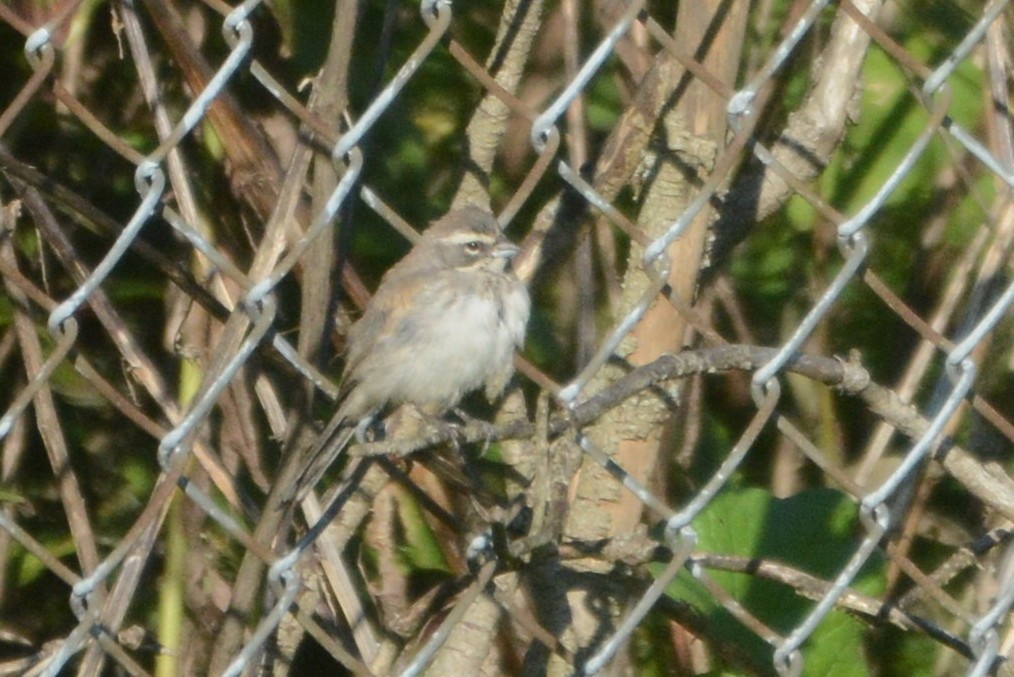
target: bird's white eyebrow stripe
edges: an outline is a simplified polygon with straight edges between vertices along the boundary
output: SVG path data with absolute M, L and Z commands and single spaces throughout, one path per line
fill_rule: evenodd
M 493 244 L 498 239 L 490 235 L 471 232 L 463 232 L 450 235 L 442 239 L 446 242 L 454 244 L 463 244 L 469 242 L 478 241 L 487 244 Z

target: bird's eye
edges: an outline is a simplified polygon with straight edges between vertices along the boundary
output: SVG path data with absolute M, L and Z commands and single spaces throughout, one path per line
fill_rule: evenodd
M 465 243 L 464 247 L 467 252 L 471 254 L 477 253 L 481 251 L 482 245 L 479 241 L 470 241 Z

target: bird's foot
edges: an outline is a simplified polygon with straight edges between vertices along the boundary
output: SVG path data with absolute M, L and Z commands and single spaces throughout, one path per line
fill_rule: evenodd
M 482 454 L 485 454 L 495 437 L 495 426 L 491 423 L 482 419 L 476 418 L 459 408 L 452 409 L 455 416 L 459 418 L 466 427 L 480 431 L 482 442 Z M 459 428 L 460 434 L 464 438 L 464 431 Z
M 467 441 L 462 426 L 457 423 L 445 420 L 441 418 L 431 418 L 430 423 L 440 437 L 446 440 L 447 442 L 455 451 L 460 453 L 462 447 Z
M 377 420 L 375 416 L 371 415 L 363 418 L 356 424 L 354 435 L 358 444 L 364 444 L 380 440 L 384 437 L 383 423 Z

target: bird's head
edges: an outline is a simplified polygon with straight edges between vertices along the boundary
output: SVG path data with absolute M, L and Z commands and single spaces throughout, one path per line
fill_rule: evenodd
M 427 257 L 440 262 L 443 266 L 461 270 L 473 270 L 478 269 L 503 271 L 509 262 L 519 251 L 518 247 L 505 238 L 494 216 L 481 208 L 471 206 L 454 210 L 432 224 L 424 233 L 415 249 L 428 252 Z

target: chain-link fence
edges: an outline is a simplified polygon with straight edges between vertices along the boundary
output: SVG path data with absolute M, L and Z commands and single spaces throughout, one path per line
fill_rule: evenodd
M 1009 3 L 871 0 L 666 3 L 509 0 L 502 7 L 445 1 L 297 3 L 64 2 L 0 4 L 5 81 L 0 119 L 2 464 L 0 602 L 8 673 L 299 673 L 333 665 L 354 674 L 675 673 L 983 674 L 1006 669 L 1014 594 L 1008 536 L 1014 513 L 1010 254 L 1014 230 Z M 333 410 L 344 330 L 368 301 L 370 288 L 426 221 L 467 202 L 493 207 L 501 223 L 524 241 L 515 265 L 536 305 L 514 383 L 491 410 L 479 402 L 453 427 L 401 423 L 349 447 L 313 493 L 294 501 L 299 460 Z

